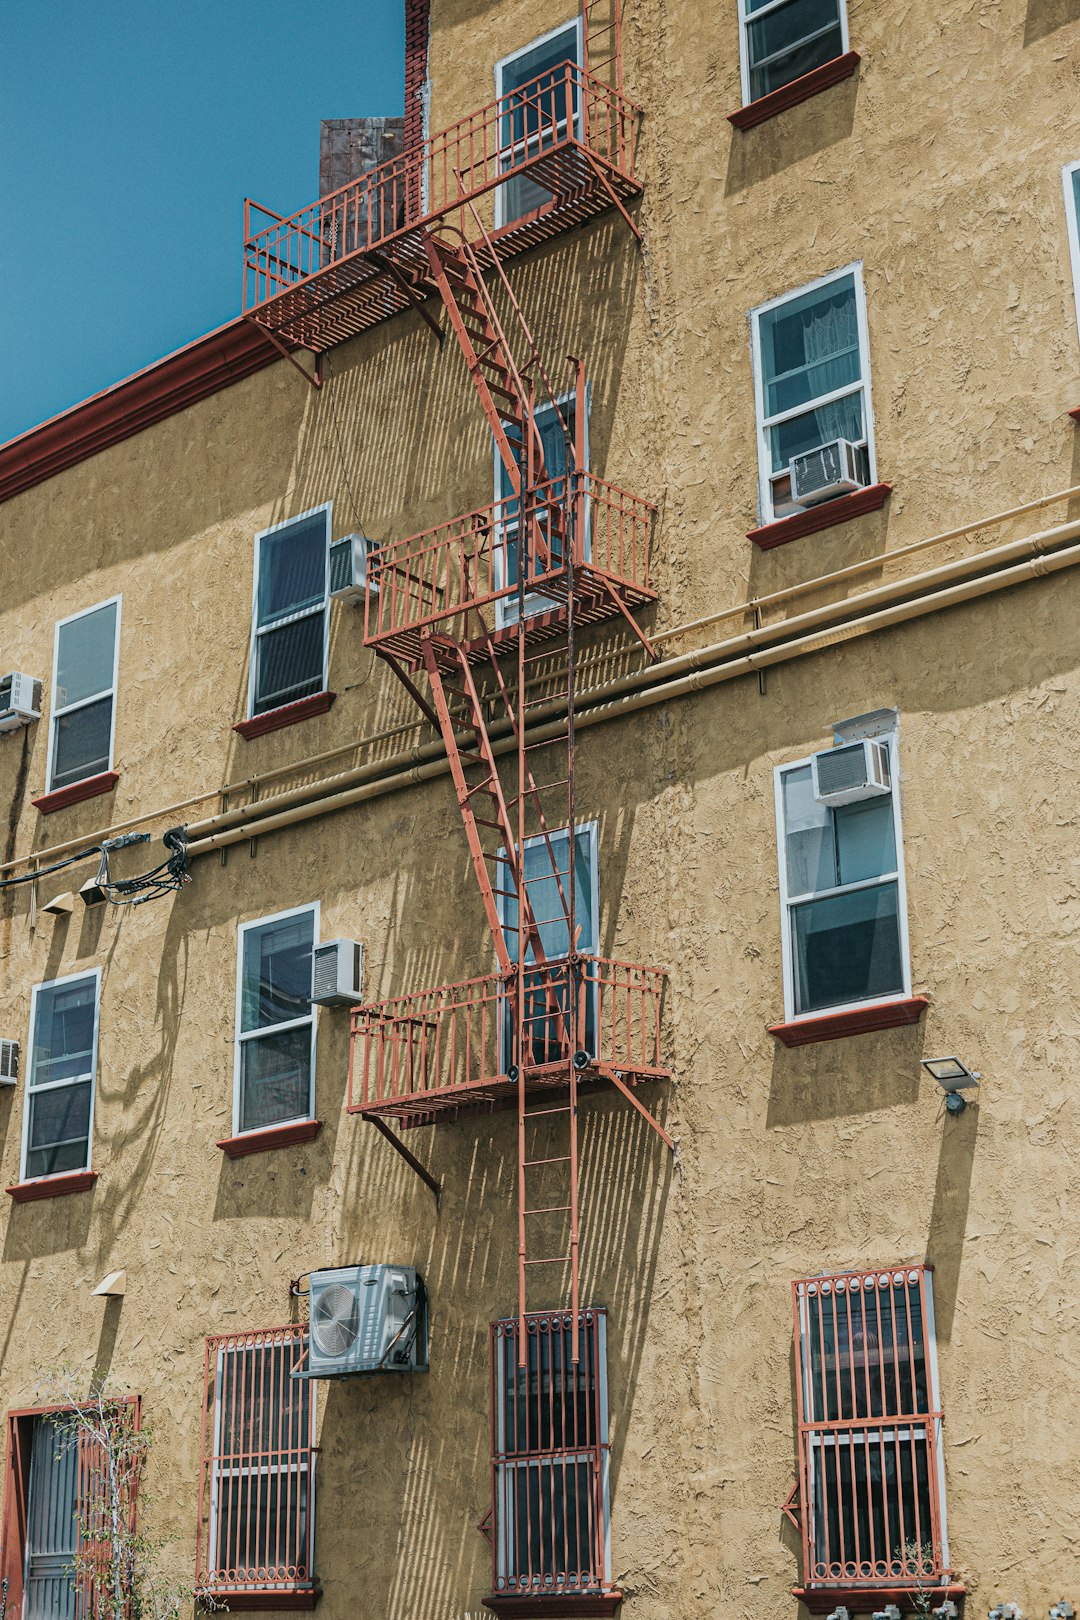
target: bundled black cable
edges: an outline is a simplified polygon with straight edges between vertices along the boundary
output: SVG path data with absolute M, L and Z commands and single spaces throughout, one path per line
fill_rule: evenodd
M 188 866 L 186 827 L 182 826 L 168 830 L 163 836 L 163 843 L 170 853 L 166 861 L 148 872 L 127 879 L 111 879 L 108 870 L 109 844 L 102 848 L 102 862 L 97 881 L 107 900 L 114 905 L 139 905 L 173 892 L 177 892 L 191 881 Z

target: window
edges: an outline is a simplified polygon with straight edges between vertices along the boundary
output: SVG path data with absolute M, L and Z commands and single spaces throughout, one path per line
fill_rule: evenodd
M 524 885 L 541 940 L 545 959 L 550 963 L 564 962 L 571 952 L 566 920 L 569 871 L 569 830 L 564 828 L 527 838 L 523 845 Z M 536 1066 L 565 1060 L 571 1055 L 566 1046 L 564 1018 L 568 1009 L 568 969 L 553 977 L 539 969 L 525 974 L 525 1063 Z M 598 823 L 578 825 L 575 832 L 576 854 L 574 880 L 576 951 L 584 956 L 597 953 L 599 933 L 598 856 Z M 517 961 L 518 907 L 504 853 L 500 850 L 497 880 L 501 918 L 512 960 Z M 585 1048 L 595 1056 L 598 984 L 594 978 L 587 986 L 585 1006 L 585 1030 L 577 1033 Z M 504 1015 L 500 1069 L 504 1074 L 513 1060 L 513 1011 L 508 1003 Z M 526 946 L 526 963 L 536 960 L 532 944 Z M 556 978 L 557 1006 L 552 995 L 551 977 Z
M 313 1573 L 315 1382 L 291 1376 L 307 1356 L 307 1332 L 303 1324 L 275 1330 L 207 1339 L 206 1413 L 203 1440 L 203 1490 L 198 1539 L 199 1580 L 227 1601 L 228 1593 L 316 1591 Z
M 857 446 L 860 474 L 868 485 L 875 479 L 866 317 L 860 266 L 855 265 L 753 311 L 751 319 L 759 441 L 761 522 L 765 523 L 801 509 L 790 499 L 790 459 L 842 437 Z
M 948 1569 L 940 1410 L 930 1271 L 920 1266 L 887 1271 L 824 1276 L 795 1282 L 794 1293 L 802 1530 L 807 1584 L 828 1587 L 910 1584 L 917 1579 L 932 1583 Z
M 831 809 L 814 798 L 810 760 L 776 770 L 786 1016 L 790 1019 L 827 1009 L 840 1010 L 856 1003 L 910 995 L 907 954 L 906 909 L 902 869 L 897 737 L 879 737 L 889 756 L 891 792 Z
M 551 506 L 565 499 L 568 462 L 566 433 L 573 443 L 576 427 L 576 400 L 572 392 L 536 408 L 535 417 L 542 445 L 546 478 L 550 488 Z M 520 504 L 514 496 L 510 476 L 497 447 L 494 447 L 495 501 L 501 504 L 498 521 L 495 562 L 496 590 L 517 585 L 520 565 Z M 496 601 L 496 620 L 499 628 L 518 622 L 518 601 L 516 595 Z M 552 598 L 536 593 L 526 593 L 525 610 L 527 615 L 553 609 Z M 553 539 L 547 505 L 537 504 L 537 522 L 550 546 Z M 589 465 L 588 421 L 592 389 L 585 387 L 584 464 L 583 472 Z M 588 504 L 586 499 L 582 559 L 588 562 L 592 548 Z M 531 554 L 526 560 L 526 580 L 534 579 L 540 570 L 539 559 Z M 552 565 L 557 566 L 563 560 L 557 536 L 551 549 Z M 504 421 L 504 426 L 513 433 L 513 424 Z
M 753 102 L 845 53 L 848 48 L 844 0 L 740 0 L 743 96 L 744 103 Z
M 48 791 L 58 790 L 88 778 L 108 772 L 112 769 L 118 653 L 120 598 L 115 598 L 56 624 L 52 694 L 52 721 Z
M 317 931 L 318 905 L 241 925 L 239 939 L 234 1105 L 234 1134 L 313 1117 L 316 1033 L 315 1013 L 311 1002 L 313 950 Z
M 1080 161 L 1066 167 L 1063 173 L 1067 222 L 1074 281 L 1074 291 L 1077 309 L 1078 332 L 1080 329 Z
M 523 164 L 580 129 L 580 97 L 578 76 L 573 76 L 568 102 L 566 62 L 579 66 L 583 57 L 580 19 L 543 36 L 525 48 L 497 62 L 495 69 L 496 95 L 500 103 L 500 169 L 503 173 Z M 516 175 L 496 189 L 496 227 L 511 223 L 551 202 L 551 193 L 527 172 Z
M 328 633 L 328 578 L 331 508 L 330 503 L 256 535 L 254 612 L 248 706 L 252 717 L 320 693 L 327 687 Z
M 24 1118 L 21 1179 L 25 1180 L 90 1169 L 91 1143 L 97 1054 L 100 969 L 86 975 L 74 976 L 38 985 L 33 989 L 31 1013 L 31 1052 Z
M 493 1386 L 495 1398 L 493 1476 L 493 1547 L 495 1591 L 513 1596 L 534 1593 L 575 1595 L 610 1588 L 606 1319 L 604 1311 L 582 1311 L 580 1318 L 579 1361 L 572 1361 L 572 1317 L 562 1313 L 526 1317 L 526 1365 L 518 1365 L 518 1323 L 504 1320 L 492 1326 Z

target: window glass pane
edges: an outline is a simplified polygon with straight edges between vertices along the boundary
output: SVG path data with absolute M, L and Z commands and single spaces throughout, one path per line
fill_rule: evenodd
M 308 1489 L 306 1472 L 282 1474 L 261 1469 L 254 1473 L 223 1474 L 218 1485 L 218 1520 L 217 1571 L 224 1584 L 227 1571 L 236 1570 L 249 1579 L 257 1573 L 259 1586 L 270 1583 L 302 1580 L 307 1577 L 307 1507 Z
M 597 1374 L 595 1332 L 583 1326 L 579 1342 L 579 1364 L 572 1362 L 572 1333 L 569 1319 L 557 1319 L 547 1328 L 527 1335 L 527 1367 L 518 1366 L 516 1336 L 509 1335 L 501 1341 L 503 1412 L 507 1453 L 516 1455 L 592 1447 L 597 1444 L 595 1391 Z
M 854 1549 L 865 1549 L 864 1559 L 872 1548 L 877 1562 L 888 1568 L 902 1565 L 905 1545 L 915 1539 L 914 1526 L 922 1525 L 928 1542 L 933 1521 L 930 1496 L 928 1457 L 925 1430 L 904 1430 L 898 1439 L 895 1431 L 870 1428 L 814 1438 L 811 1442 L 814 1576 L 860 1577 Z
M 78 1547 L 78 1446 L 70 1436 L 65 1436 L 51 1419 L 33 1419 L 28 1502 L 26 1516 L 25 1577 L 22 1614 L 25 1620 L 74 1620 L 78 1612 L 77 1592 L 70 1569 Z
M 871 1283 L 832 1288 L 806 1297 L 807 1328 L 806 1341 L 809 1354 L 808 1421 L 832 1421 L 930 1412 L 925 1335 L 919 1284 L 905 1276 L 903 1282 L 882 1288 Z
M 545 956 L 550 960 L 567 956 L 569 948 L 564 906 L 569 903 L 568 882 L 568 836 L 565 830 L 549 835 L 555 863 L 544 839 L 527 840 L 524 850 L 524 879 L 531 909 L 539 930 Z M 585 954 L 597 951 L 597 920 L 593 914 L 594 838 L 589 830 L 579 830 L 576 835 L 575 892 L 575 926 L 580 930 L 577 949 Z M 504 902 L 509 947 L 516 960 L 517 900 L 512 894 Z M 500 862 L 500 887 L 509 888 L 511 881 L 504 862 Z M 532 959 L 531 947 L 527 959 Z
M 840 883 L 853 883 L 895 872 L 897 864 L 892 795 L 875 798 L 840 807 L 834 810 Z
M 788 411 L 861 379 L 857 307 L 853 274 L 782 303 L 759 318 L 766 415 Z
M 803 903 L 792 909 L 796 1012 L 800 1013 L 903 991 L 897 883 L 887 883 L 868 889 Z
M 97 983 L 94 978 L 86 978 L 72 983 L 41 988 L 36 999 L 30 1077 L 31 1088 L 50 1082 L 88 1075 L 91 1071 Z
M 258 624 L 263 625 L 286 614 L 297 612 L 324 601 L 328 555 L 326 513 L 318 512 L 263 537 L 259 542 Z
M 508 1500 L 505 1504 L 512 1531 L 507 1550 L 507 1578 L 517 1587 L 549 1586 L 554 1582 L 571 1588 L 591 1586 L 599 1574 L 592 1569 L 592 1549 L 596 1546 L 594 1477 L 591 1461 L 563 1459 L 541 1463 L 537 1461 L 508 1465 L 502 1474 Z
M 784 773 L 782 777 L 782 796 L 786 857 L 788 895 L 795 896 L 835 887 L 837 883 L 833 827 L 829 810 L 815 799 L 812 788 L 811 767 L 807 765 Z
M 113 700 L 112 695 L 56 717 L 55 721 L 54 764 L 50 788 L 56 789 L 107 771 L 110 765 Z
M 839 22 L 814 22 L 815 15 L 835 16 L 836 5 L 823 6 L 816 0 L 792 0 L 789 5 L 750 25 L 747 30 L 750 50 L 750 96 L 752 101 L 801 77 L 815 68 L 840 56 L 843 51 L 843 34 Z M 809 31 L 805 34 L 798 30 L 804 24 Z
M 60 708 L 113 688 L 114 651 L 117 604 L 111 603 L 83 615 L 59 628 L 57 634 L 57 668 L 54 707 Z
M 787 470 L 791 459 L 839 438 L 845 438 L 857 445 L 865 436 L 863 421 L 863 394 L 861 389 L 851 395 L 788 420 L 768 430 L 773 473 Z M 869 481 L 869 455 L 864 448 L 859 454 L 860 476 Z
M 321 692 L 324 686 L 325 627 L 324 610 L 259 634 L 256 639 L 255 713 L 261 713 Z
M 26 1176 L 30 1178 L 86 1168 L 89 1161 L 89 1124 L 92 1087 L 90 1081 L 28 1093 L 29 1114 Z
M 569 121 L 578 115 L 578 84 L 572 81 L 568 108 L 564 63 L 578 61 L 578 28 L 573 24 L 545 44 L 526 52 L 499 68 L 499 92 L 502 103 L 500 122 L 500 168 L 504 171 L 556 143 L 566 132 Z M 547 204 L 552 194 L 525 171 L 501 186 L 501 206 L 504 222 L 510 222 Z
M 249 928 L 244 935 L 241 1000 L 241 1030 L 247 1031 L 306 1016 L 310 1013 L 314 914 L 308 910 L 295 916 Z
M 253 1037 L 241 1043 L 241 1066 L 240 1131 L 263 1128 L 291 1119 L 306 1118 L 310 1115 L 311 1025 L 305 1024 L 295 1029 Z

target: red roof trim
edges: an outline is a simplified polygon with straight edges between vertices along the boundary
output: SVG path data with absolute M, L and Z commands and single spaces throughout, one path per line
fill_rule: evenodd
M 270 365 L 282 356 L 260 328 L 240 317 L 14 439 L 0 446 L 0 503 L 202 399 Z
M 86 778 L 32 799 L 31 803 L 44 816 L 69 806 L 112 791 L 119 781 L 119 773 L 111 771 Z
M 335 701 L 337 693 L 330 691 L 324 691 L 292 703 L 264 712 L 234 724 L 232 729 L 246 740 L 252 739 L 327 712 Z
M 763 550 L 772 549 L 809 534 L 833 527 L 865 514 L 882 508 L 894 487 L 887 483 L 878 483 L 819 504 L 806 510 L 749 531 L 746 537 Z
M 810 98 L 825 89 L 853 75 L 861 59 L 858 52 L 849 51 L 727 115 L 728 119 L 736 128 L 745 131 Z
M 768 1031 L 789 1048 L 917 1023 L 929 1004 L 926 996 L 915 996 L 886 1002 L 870 1003 L 841 1012 L 824 1014 L 769 1026 Z
M 321 1130 L 323 1121 L 316 1119 L 298 1121 L 251 1131 L 218 1141 L 216 1145 L 229 1159 L 237 1159 L 295 1144 L 313 1141 Z
M 9 1197 L 16 1203 L 25 1203 L 80 1193 L 90 1189 L 98 1178 L 98 1173 L 91 1170 L 63 1173 L 16 1183 L 5 1189 Z

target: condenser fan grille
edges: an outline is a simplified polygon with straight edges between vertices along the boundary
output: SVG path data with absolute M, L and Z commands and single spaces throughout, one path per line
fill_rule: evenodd
M 328 1285 L 315 1302 L 310 1327 L 311 1335 L 319 1354 L 329 1357 L 340 1357 L 350 1349 L 357 1339 L 360 1319 L 360 1308 L 355 1292 L 339 1283 Z

